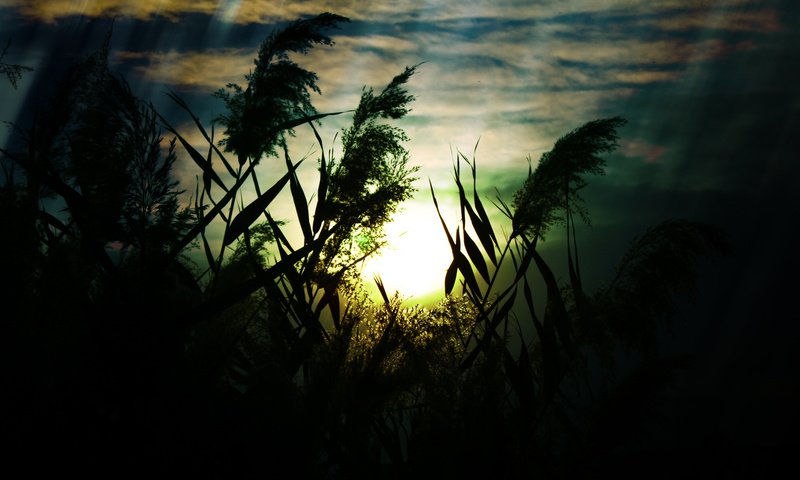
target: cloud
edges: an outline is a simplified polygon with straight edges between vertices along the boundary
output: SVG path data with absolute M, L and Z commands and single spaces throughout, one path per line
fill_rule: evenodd
M 252 69 L 256 51 L 247 49 L 212 49 L 203 51 L 190 51 L 184 52 L 173 50 L 162 52 L 137 52 L 123 51 L 115 52 L 113 60 L 116 63 L 132 62 L 137 65 L 133 68 L 135 73 L 152 82 L 167 84 L 177 88 L 190 88 L 214 91 L 231 82 L 238 83 L 243 82 L 243 75 Z
M 386 22 L 431 21 L 484 18 L 524 20 L 549 18 L 555 16 L 580 13 L 601 14 L 606 12 L 645 15 L 688 9 L 699 10 L 720 10 L 714 0 L 655 0 L 648 2 L 637 0 L 617 0 L 601 2 L 590 0 L 555 1 L 534 3 L 526 0 L 479 0 L 467 2 L 454 2 L 442 0 L 398 0 L 391 2 L 375 2 L 368 0 L 322 0 L 289 2 L 272 0 L 97 0 L 78 2 L 71 0 L 0 0 L 0 7 L 14 8 L 26 16 L 49 22 L 72 15 L 99 16 L 122 16 L 147 20 L 159 15 L 177 21 L 181 15 L 195 13 L 210 15 L 230 23 L 271 23 L 331 11 L 354 19 Z M 747 28 L 757 25 L 772 25 L 771 19 L 744 19 L 720 24 L 738 28 Z M 758 4 L 752 0 L 726 0 L 725 5 L 730 8 Z M 693 22 L 688 18 L 682 22 L 664 24 L 669 28 L 685 28 Z
M 706 11 L 695 11 L 684 13 L 676 13 L 665 17 L 646 19 L 636 22 L 642 26 L 653 27 L 667 31 L 682 31 L 702 29 L 723 30 L 734 32 L 757 32 L 772 33 L 780 31 L 784 28 L 776 11 L 771 9 L 743 11 L 737 10 L 724 12 Z
M 647 64 L 660 65 L 679 64 L 717 59 L 738 51 L 745 51 L 755 48 L 754 44 L 749 41 L 731 43 L 721 39 L 712 39 L 696 42 L 677 39 L 652 41 L 633 39 L 626 39 L 621 41 L 579 42 L 559 42 L 551 47 L 550 52 L 553 58 L 566 61 L 605 65 L 636 65 Z

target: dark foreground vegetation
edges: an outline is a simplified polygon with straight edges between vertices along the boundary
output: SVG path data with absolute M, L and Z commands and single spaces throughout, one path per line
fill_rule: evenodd
M 293 23 L 265 40 L 245 86 L 231 85 L 217 93 L 227 105 L 221 142 L 177 95 L 171 95 L 208 144 L 202 152 L 107 69 L 107 46 L 74 67 L 30 126 L 18 126 L 16 142 L 2 151 L 4 176 L 0 198 L 4 286 L 2 290 L 4 391 L 3 427 L 8 457 L 28 468 L 112 474 L 139 469 L 231 477 L 277 475 L 287 469 L 299 478 L 565 478 L 629 473 L 650 461 L 632 445 L 653 425 L 649 407 L 682 359 L 660 357 L 656 329 L 670 317 L 674 295 L 691 290 L 695 258 L 727 248 L 715 227 L 686 221 L 668 221 L 643 233 L 619 263 L 615 276 L 594 293 L 583 290 L 575 224 L 589 217 L 579 195 L 588 175 L 603 173 L 603 154 L 614 150 L 621 118 L 593 120 L 561 137 L 530 172 L 511 202 L 491 201 L 511 220 L 512 232 L 503 238 L 478 192 L 476 161 L 459 154 L 453 169 L 460 200 L 460 218 L 440 221 L 454 257 L 443 281 L 447 295 L 436 307 L 406 309 L 377 282 L 384 301 L 375 303 L 366 297 L 357 266 L 382 246 L 381 230 L 401 202 L 411 197 L 415 169 L 409 166 L 404 132 L 394 124 L 405 116 L 413 99 L 404 87 L 417 67 L 406 68 L 380 91 L 365 87 L 350 126 L 341 132 L 340 159 L 329 154 L 316 128 L 329 113 L 317 113 L 310 101 L 318 78 L 288 56 L 332 43 L 324 31 L 347 19 L 327 14 Z M 302 186 L 285 140 L 293 129 L 308 128 L 318 139 L 318 183 Z M 536 247 L 555 228 L 565 229 L 568 281 L 561 284 Z M 181 189 L 170 174 L 178 149 L 184 149 L 199 170 L 189 206 L 181 206 Z M 294 201 L 296 218 L 273 219 L 268 207 L 287 188 Z M 221 247 L 207 238 L 211 226 L 225 231 Z M 303 241 L 291 243 L 285 233 L 290 224 L 300 229 Z M 257 177 L 255 166 L 269 162 L 270 179 Z M 619 369 L 620 351 L 638 362 Z M 254 189 L 257 198 L 243 204 L 242 189 Z M 193 250 L 204 259 L 202 267 L 189 258 Z

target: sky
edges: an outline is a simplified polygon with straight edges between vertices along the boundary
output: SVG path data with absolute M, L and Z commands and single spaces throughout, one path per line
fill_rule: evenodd
M 593 223 L 580 231 L 587 284 L 596 286 L 611 276 L 613 265 L 637 234 L 667 218 L 684 218 L 712 223 L 727 230 L 735 255 L 701 271 L 699 302 L 685 340 L 710 352 L 704 365 L 707 378 L 750 374 L 761 398 L 772 399 L 786 388 L 796 388 L 784 366 L 798 359 L 798 327 L 786 320 L 785 310 L 794 307 L 791 276 L 800 267 L 793 240 L 798 232 L 797 137 L 800 132 L 800 9 L 795 1 L 711 0 L 418 1 L 282 1 L 148 0 L 48 1 L 0 0 L 0 42 L 12 41 L 4 61 L 31 67 L 15 89 L 0 81 L 0 120 L 25 124 L 66 66 L 98 48 L 114 17 L 110 59 L 113 69 L 126 78 L 137 95 L 153 103 L 181 132 L 201 144 L 191 124 L 165 95 L 171 89 L 183 97 L 206 125 L 225 110 L 212 93 L 229 82 L 243 83 L 260 43 L 275 28 L 295 19 L 329 11 L 352 20 L 331 32 L 336 45 L 316 48 L 297 62 L 318 74 L 322 95 L 312 97 L 319 112 L 355 108 L 363 85 L 379 89 L 406 66 L 423 63 L 408 85 L 416 99 L 408 116 L 397 123 L 410 137 L 411 164 L 419 167 L 418 192 L 388 228 L 392 241 L 387 254 L 367 268 L 367 274 L 380 273 L 389 289 L 419 298 L 441 287 L 450 256 L 426 186 L 431 179 L 450 225 L 457 223 L 452 172 L 455 151 L 477 159 L 479 190 L 489 199 L 500 193 L 508 202 L 527 174 L 529 157 L 534 163 L 562 135 L 592 119 L 622 115 L 629 122 L 620 132 L 620 150 L 607 156 L 606 176 L 590 179 L 584 194 Z M 321 132 L 327 148 L 337 149 L 333 136 L 350 121 L 342 116 L 325 119 Z M 315 142 L 300 129 L 291 146 L 295 159 L 314 152 Z M 175 169 L 184 187 L 193 190 L 195 170 L 184 158 Z M 289 218 L 292 206 L 286 196 L 272 208 L 274 216 Z M 300 180 L 314 185 L 314 162 L 308 162 L 300 169 Z M 557 260 L 558 233 L 542 248 Z M 278 178 L 266 161 L 260 176 Z M 755 378 L 765 371 L 773 373 L 769 385 Z M 721 414 L 737 417 L 746 404 Z M 0 130 L 0 143 L 6 143 L 9 130 Z

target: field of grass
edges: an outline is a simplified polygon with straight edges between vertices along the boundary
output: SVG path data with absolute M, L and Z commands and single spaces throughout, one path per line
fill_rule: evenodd
M 452 254 L 443 282 L 445 294 L 433 308 L 406 307 L 375 278 L 381 300 L 371 301 L 357 267 L 384 246 L 383 228 L 410 195 L 418 169 L 409 166 L 402 121 L 414 99 L 405 88 L 418 67 L 406 67 L 383 89 L 365 88 L 354 111 L 318 113 L 309 101 L 318 78 L 289 57 L 330 41 L 324 31 L 347 19 L 326 14 L 294 23 L 264 40 L 246 86 L 230 86 L 218 94 L 227 107 L 220 140 L 177 94 L 169 94 L 198 131 L 179 131 L 108 70 L 107 45 L 72 69 L 45 111 L 30 126 L 20 126 L 16 146 L 2 149 L 4 177 L 0 194 L 3 263 L 7 286 L 2 292 L 8 408 L 2 426 L 16 440 L 10 451 L 33 468 L 78 467 L 89 471 L 143 469 L 232 476 L 277 474 L 287 468 L 304 478 L 416 478 L 420 477 L 557 478 L 626 473 L 619 465 L 637 465 L 636 443 L 658 425 L 651 406 L 685 359 L 659 355 L 656 328 L 669 320 L 675 297 L 691 291 L 695 259 L 727 250 L 724 236 L 714 226 L 681 220 L 669 220 L 642 233 L 619 263 L 615 275 L 594 292 L 584 290 L 576 225 L 591 218 L 580 194 L 591 176 L 604 173 L 603 155 L 616 149 L 621 117 L 592 120 L 563 135 L 532 167 L 512 199 L 481 197 L 477 160 L 458 153 L 452 170 L 459 201 L 459 218 L 438 217 Z M 536 246 L 557 228 L 564 232 L 568 282 L 559 282 Z M 170 172 L 181 148 L 197 166 L 197 180 L 189 207 L 180 206 L 182 190 Z M 331 115 L 352 115 L 352 124 L 340 133 L 341 156 L 333 159 L 316 128 Z M 311 128 L 319 144 L 319 158 L 294 161 L 285 137 L 298 128 Z M 287 189 L 294 203 L 294 219 L 273 218 L 269 206 Z M 303 185 L 296 174 L 300 162 L 318 162 L 317 182 Z M 487 213 L 496 207 L 510 220 L 513 230 L 503 235 Z M 281 171 L 268 181 L 254 173 L 259 162 L 269 162 Z M 303 239 L 290 242 L 285 222 L 299 226 Z M 187 140 L 191 132 L 207 140 L 202 152 Z M 224 231 L 220 246 L 207 238 L 211 227 Z M 245 203 L 242 189 L 253 188 L 257 197 Z M 637 361 L 620 369 L 620 353 Z M 200 251 L 202 267 L 186 259 Z M 439 212 L 437 193 L 430 184 L 433 207 Z

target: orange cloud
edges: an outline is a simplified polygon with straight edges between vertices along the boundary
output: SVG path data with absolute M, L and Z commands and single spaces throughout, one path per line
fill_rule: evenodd
M 114 53 L 114 62 L 136 61 L 140 60 L 146 62 L 134 68 L 135 72 L 148 80 L 167 84 L 180 88 L 195 88 L 213 91 L 223 87 L 229 83 L 243 83 L 243 75 L 253 69 L 253 59 L 256 54 L 256 50 L 236 49 L 224 49 L 196 52 L 180 52 L 172 50 L 165 52 L 132 52 L 122 51 Z

